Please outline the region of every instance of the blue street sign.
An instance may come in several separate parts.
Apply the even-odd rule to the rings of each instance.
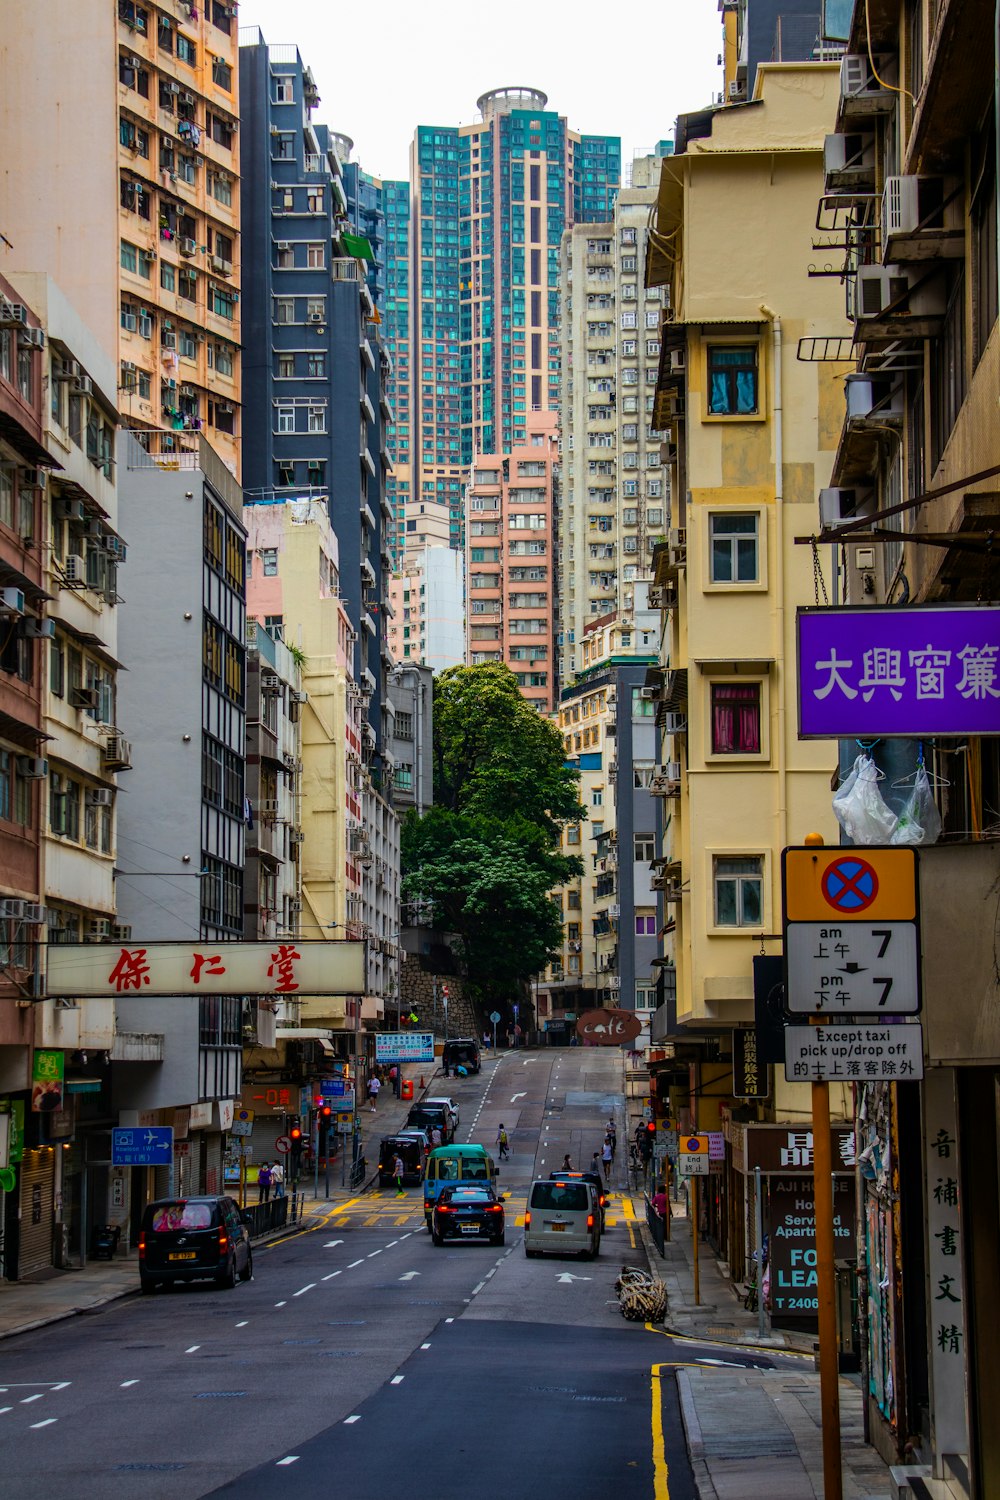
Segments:
[[[173,1127],[148,1127],[118,1128],[112,1129],[112,1164],[118,1166],[148,1166],[171,1165],[173,1158]]]
[[[348,1081],[340,1077],[340,1079],[324,1079],[320,1081],[320,1088],[322,1097],[329,1098],[342,1098],[348,1091]]]

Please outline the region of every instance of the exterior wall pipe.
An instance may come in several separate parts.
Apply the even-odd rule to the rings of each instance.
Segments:
[[[784,603],[785,575],[783,499],[783,465],[782,330],[781,319],[767,304],[761,303],[759,309],[772,325],[773,409],[775,471],[774,491],[775,511],[775,656],[777,667],[777,740],[779,760],[778,767],[778,818],[779,848],[787,846],[787,796],[786,693],[788,674],[785,658],[785,607]]]

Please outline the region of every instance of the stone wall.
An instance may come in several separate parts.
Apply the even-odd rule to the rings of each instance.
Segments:
[[[444,1009],[441,996],[441,985],[447,985],[449,991],[448,1014],[448,1035],[454,1037],[468,1036],[482,1038],[483,1027],[465,990],[461,978],[454,975],[436,976],[423,970],[417,957],[413,955],[404,955],[401,972],[400,989],[403,1012],[414,1011],[419,1018],[419,1029],[433,1031],[436,1037],[443,1038],[445,1034]],[[437,995],[435,1004],[435,979]]]

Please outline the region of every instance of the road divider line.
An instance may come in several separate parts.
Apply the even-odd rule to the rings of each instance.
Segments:
[[[286,1301],[282,1300],[274,1304],[277,1309],[286,1305]]]
[[[359,1265],[363,1264],[363,1258],[361,1258],[352,1263],[349,1264],[348,1269],[352,1269]]]
[[[36,1423],[30,1424],[31,1430],[37,1430],[46,1427],[55,1423],[59,1419],[52,1417],[42,1420]]]
[[[422,1350],[426,1350],[430,1349],[431,1345],[428,1341],[427,1343],[423,1343],[420,1347]]]
[[[351,1425],[361,1420],[361,1416],[356,1414],[344,1419],[344,1425]]]
[[[201,1346],[199,1345],[195,1345],[189,1347],[184,1353],[190,1354],[197,1351]]]
[[[326,1275],[321,1279],[324,1281],[326,1281],[340,1275],[342,1271],[337,1270],[333,1272]]]
[[[42,1398],[43,1393],[32,1395],[26,1398],[21,1398],[21,1404],[28,1404],[36,1401]]]
[[[299,1455],[289,1455],[276,1462],[276,1466],[287,1466],[293,1464],[298,1461]]]
[[[376,1249],[368,1254],[367,1258],[373,1258],[377,1255],[382,1253],[382,1249]]]
[[[248,1320],[238,1322],[235,1326],[238,1328],[248,1326]]]
[[[390,1384],[394,1385],[398,1385],[402,1383],[405,1377],[402,1375],[397,1375],[391,1378]]]
[[[130,1379],[120,1383],[120,1388],[129,1388],[141,1382],[137,1379]]]
[[[293,1295],[295,1298],[299,1297],[315,1287],[316,1283],[310,1283],[302,1288]]]

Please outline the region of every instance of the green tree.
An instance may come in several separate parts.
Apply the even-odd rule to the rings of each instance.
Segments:
[[[421,819],[411,813],[403,827],[402,846],[405,895],[433,902],[436,923],[458,935],[460,956],[470,988],[488,1006],[523,997],[529,981],[559,949],[562,937],[560,908],[551,898],[552,890],[583,870],[579,860],[561,854],[558,840],[564,823],[587,816],[578,798],[578,775],[563,763],[563,742],[554,724],[540,717],[521,697],[513,672],[501,664],[448,669],[434,683],[435,807]]]

